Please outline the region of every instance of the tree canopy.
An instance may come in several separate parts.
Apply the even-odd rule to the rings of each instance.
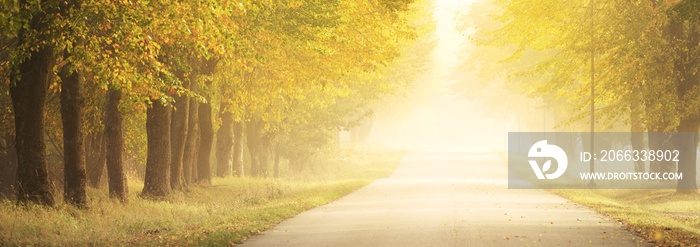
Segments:
[[[125,168],[145,176],[144,196],[164,196],[191,183],[210,183],[211,168],[223,170],[215,174],[225,175],[233,163],[240,163],[241,147],[246,146],[252,163],[245,165],[256,176],[269,176],[269,161],[273,154],[302,161],[332,143],[338,132],[365,117],[375,102],[407,85],[411,78],[391,76],[393,69],[410,62],[402,59],[418,37],[427,33],[427,12],[422,8],[430,1],[264,0],[226,1],[134,1],[78,0],[57,2],[2,0],[0,21],[7,24],[2,27],[0,62],[2,123],[0,135],[8,151],[17,144],[17,163],[6,162],[3,168],[18,167],[16,195],[19,199],[52,205],[53,181],[76,181],[76,185],[65,185],[64,190],[85,186],[86,179],[96,187],[106,162],[111,194],[124,199]],[[84,189],[64,195],[84,197]],[[61,101],[61,115],[44,108],[54,109]],[[65,170],[64,177],[55,177],[53,170]],[[51,149],[47,149],[43,133],[48,133]],[[210,159],[215,144],[217,166]],[[38,123],[30,128],[21,127],[20,123]],[[99,148],[85,150],[85,142]],[[25,174],[38,174],[44,178],[34,179]],[[301,141],[309,146],[297,150]],[[46,71],[32,77],[33,71]],[[55,101],[56,94],[67,94]],[[63,144],[53,140],[62,136]],[[54,160],[65,167],[54,166]],[[81,198],[74,204],[85,204]]]
[[[525,1],[496,0],[482,3],[472,15],[476,29],[470,38],[483,47],[478,53],[485,63],[483,74],[493,76],[497,74],[506,77],[508,89],[536,98],[548,106],[549,111],[560,113],[559,125],[574,125],[589,122],[591,99],[595,102],[597,130],[609,129],[616,125],[629,124],[631,132],[685,132],[696,133],[698,129],[698,93],[700,89],[700,81],[697,76],[698,58],[699,4],[695,1],[551,1],[547,0]],[[677,148],[689,148],[681,152],[693,156],[683,157],[688,162],[679,162],[679,171],[685,171],[690,177],[679,183],[678,190],[695,191],[695,153],[697,141],[681,138],[684,134],[672,140]],[[488,52],[496,55],[489,58],[482,55]],[[596,93],[591,95],[592,87]]]

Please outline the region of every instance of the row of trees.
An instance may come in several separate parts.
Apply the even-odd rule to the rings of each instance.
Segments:
[[[244,175],[243,154],[245,144],[250,155],[249,173],[253,176],[270,176],[270,161],[275,157],[274,175],[278,175],[280,155],[300,169],[314,151],[330,143],[341,129],[351,127],[366,116],[374,102],[404,86],[409,78],[400,76],[401,71],[410,70],[416,63],[406,62],[396,64],[396,58],[414,47],[418,27],[427,25],[417,21],[426,15],[417,9],[427,2],[370,0],[302,1],[295,0],[275,1],[260,0],[226,1],[121,1],[107,0],[31,1],[3,0],[0,22],[8,24],[2,27],[0,62],[1,87],[3,172],[16,174],[14,181],[3,179],[3,188],[13,187],[18,201],[51,205],[55,203],[52,174],[52,167],[62,163],[64,201],[79,206],[87,205],[86,184],[98,186],[100,176],[106,166],[110,195],[127,202],[125,163],[145,164],[143,197],[161,197],[194,183],[209,184],[212,176]]]
[[[697,134],[700,123],[700,15],[700,2],[689,0],[651,1],[595,1],[589,0],[567,1],[541,0],[526,1],[494,0],[476,6],[479,10],[472,14],[477,23],[472,39],[482,46],[481,53],[497,54],[495,59],[484,58],[487,69],[499,68],[506,73],[508,87],[544,102],[550,111],[568,116],[560,120],[562,125],[587,125],[590,112],[591,86],[595,92],[596,120],[600,129],[625,123],[633,133],[632,142],[636,149],[644,148],[642,132],[690,132],[678,135],[649,135],[649,149],[665,149],[674,146],[682,152],[677,170],[683,173],[683,179],[678,182],[678,192],[696,192],[696,166]],[[652,162],[651,171],[675,171],[673,163]],[[638,164],[636,170],[644,169],[643,164]]]

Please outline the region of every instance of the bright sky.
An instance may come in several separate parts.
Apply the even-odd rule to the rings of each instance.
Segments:
[[[437,24],[436,35],[438,40],[437,47],[433,50],[434,63],[427,75],[422,78],[430,83],[436,83],[438,88],[432,97],[436,103],[428,106],[418,106],[399,120],[383,120],[382,116],[377,116],[368,141],[370,146],[383,147],[389,146],[394,147],[418,149],[433,148],[457,148],[475,152],[507,148],[507,132],[512,129],[514,124],[500,119],[490,119],[474,109],[475,106],[466,99],[458,98],[449,90],[449,85],[460,80],[470,80],[465,76],[455,76],[462,58],[466,57],[461,47],[471,45],[464,35],[456,29],[457,23],[456,18],[458,11],[467,10],[473,1],[445,0],[438,0],[434,14],[434,18]]]

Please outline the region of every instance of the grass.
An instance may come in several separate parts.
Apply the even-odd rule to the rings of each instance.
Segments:
[[[700,195],[694,194],[676,194],[674,190],[551,190],[555,193],[575,202],[582,204],[623,223],[632,231],[660,246],[696,246],[700,241]]]
[[[0,245],[63,245],[83,245],[210,246],[229,245],[242,242],[246,238],[269,228],[280,222],[301,212],[330,202],[368,184],[374,180],[390,175],[399,162],[400,153],[354,156],[347,161],[327,165],[313,173],[304,173],[279,179],[245,178],[215,178],[209,187],[193,186],[186,192],[176,192],[164,200],[155,201],[138,198],[143,182],[133,181],[128,184],[131,192],[130,202],[126,205],[108,198],[106,189],[88,191],[91,199],[88,209],[82,210],[62,203],[52,208],[38,206],[19,206],[9,201],[0,201]]]

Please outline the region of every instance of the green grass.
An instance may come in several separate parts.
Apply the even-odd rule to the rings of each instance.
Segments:
[[[580,203],[623,223],[631,230],[661,246],[696,246],[700,241],[700,195],[694,194],[676,194],[674,190],[553,190],[553,192],[575,202]]]
[[[80,245],[135,245],[220,246],[239,243],[251,235],[267,229],[282,221],[303,211],[328,203],[370,183],[376,179],[388,176],[399,163],[400,153],[376,155],[354,156],[349,161],[326,165],[312,173],[302,173],[278,179],[228,178],[214,179],[210,187],[193,186],[186,192],[177,192],[162,201],[145,200],[137,196],[143,187],[140,181],[129,182],[131,194],[130,201],[127,205],[108,198],[106,189],[89,191],[90,201],[88,209],[82,210],[63,204],[50,208],[39,206],[19,206],[9,201],[0,201],[0,245]]]

